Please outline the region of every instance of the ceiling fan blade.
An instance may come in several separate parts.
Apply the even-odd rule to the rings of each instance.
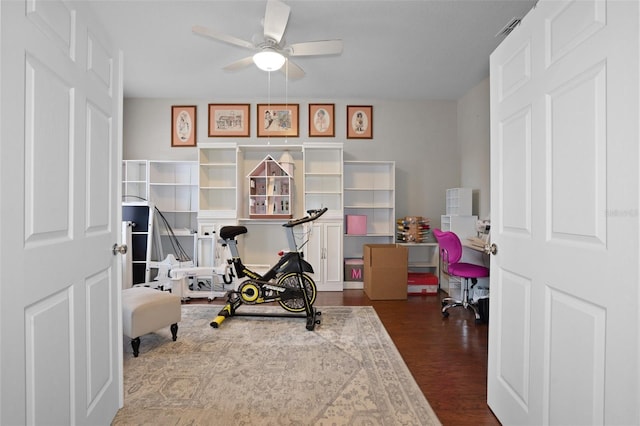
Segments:
[[[264,33],[265,39],[271,39],[275,40],[276,44],[279,44],[283,36],[286,29],[290,13],[290,7],[284,3],[277,0],[268,0],[266,7],[264,22]]]
[[[299,66],[293,62],[291,60],[287,59],[284,65],[279,70],[286,75],[289,80],[293,80],[303,78],[306,72]]]
[[[322,41],[295,43],[289,46],[290,51],[289,56],[301,56],[324,55],[341,54],[343,50],[343,44],[342,40],[326,40]]]
[[[246,67],[252,64],[253,62],[253,58],[254,57],[251,56],[244,58],[234,62],[224,67],[223,70],[228,71],[235,71]]]
[[[254,49],[255,47],[251,42],[241,39],[225,34],[219,32],[208,28],[196,25],[192,27],[192,31],[197,34],[224,42],[234,45],[250,49]]]

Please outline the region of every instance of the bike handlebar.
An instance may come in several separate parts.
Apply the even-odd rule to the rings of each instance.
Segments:
[[[308,210],[307,212],[309,215],[302,218],[296,219],[291,220],[283,225],[285,227],[293,227],[305,223],[313,221],[317,219],[325,213],[329,208],[325,207],[321,209]]]

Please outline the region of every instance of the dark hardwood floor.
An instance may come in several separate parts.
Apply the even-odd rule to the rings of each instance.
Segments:
[[[461,308],[452,308],[448,318],[444,319],[441,314],[441,296],[409,296],[408,300],[392,301],[370,301],[362,290],[346,290],[342,292],[319,292],[315,306],[352,306],[369,305],[373,306],[418,384],[444,426],[485,425],[501,425],[486,403],[487,359],[488,324],[476,324],[472,312]]]

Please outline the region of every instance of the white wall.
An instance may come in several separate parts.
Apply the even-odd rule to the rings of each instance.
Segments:
[[[461,153],[460,159],[461,173],[460,182],[462,187],[471,187],[474,191],[474,206],[473,213],[484,219],[490,214],[490,125],[489,78],[486,78],[458,101],[457,116],[458,139]]]
[[[289,99],[289,103],[300,103],[300,138],[289,138],[287,143],[296,144],[311,140],[318,141],[344,142],[344,160],[396,160],[396,212],[398,217],[410,215],[430,217],[434,227],[440,227],[440,215],[445,213],[445,193],[447,188],[461,186],[461,153],[459,147],[457,114],[460,107],[456,101],[432,101],[396,102],[373,100],[359,101],[312,100],[318,103],[335,103],[336,129],[334,138],[308,138],[308,100]],[[267,140],[255,137],[255,106],[265,100],[250,100],[138,99],[130,98],[124,100],[124,159],[183,160],[197,160],[197,148],[170,148],[170,123],[171,105],[198,105],[197,137],[199,142],[216,142],[221,138],[207,138],[207,106],[209,102],[242,102],[251,104],[251,138],[232,138],[236,142],[242,144],[264,144]],[[373,140],[346,140],[346,104],[373,105]],[[282,138],[275,143],[283,143]],[[272,103],[281,102],[273,99]]]

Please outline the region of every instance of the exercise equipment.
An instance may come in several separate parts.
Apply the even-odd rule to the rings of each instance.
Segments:
[[[244,265],[240,256],[237,245],[236,237],[246,233],[248,229],[244,226],[225,226],[220,229],[219,234],[221,238],[220,242],[228,247],[232,256],[232,264],[238,279],[249,277],[239,284],[237,290],[228,291],[227,303],[210,324],[214,328],[218,328],[223,321],[230,317],[239,315],[250,316],[264,316],[295,317],[306,318],[306,328],[311,331],[321,322],[319,318],[322,313],[313,306],[317,292],[316,285],[313,279],[307,273],[313,274],[313,266],[303,259],[302,249],[308,241],[310,231],[302,233],[302,241],[298,245],[293,228],[318,219],[329,209],[325,208],[316,210],[307,210],[308,215],[302,218],[290,220],[282,226],[286,229],[289,252],[283,252],[278,262],[263,275],[256,272]],[[236,312],[243,304],[254,305],[270,302],[278,302],[287,313],[257,313],[253,312],[243,313]]]

